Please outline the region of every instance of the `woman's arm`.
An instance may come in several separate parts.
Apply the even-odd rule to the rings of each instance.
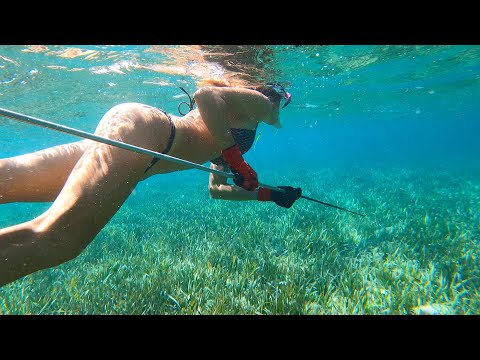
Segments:
[[[194,95],[194,98],[204,122],[212,134],[217,140],[223,149],[227,148],[233,145],[234,141],[230,133],[230,128],[255,128],[258,122],[263,121],[269,124],[275,124],[278,120],[278,111],[266,96],[256,91],[242,88],[226,87],[215,87],[208,86],[200,88]]]
[[[227,184],[227,178],[223,176],[210,173],[209,186],[210,197],[215,199],[230,200],[256,200],[262,202],[273,202],[282,207],[289,208],[293,205],[293,203],[301,197],[302,192],[302,188],[295,188],[288,186],[281,186],[278,188],[284,188],[283,192],[269,189],[261,187],[253,191],[249,191],[237,186]],[[211,168],[223,171],[228,171],[227,167],[216,165],[211,162]]]
[[[252,191],[248,191],[242,188],[235,185],[231,185],[227,184],[227,178],[223,176],[211,173],[209,179],[209,191],[210,197],[214,199],[231,200],[257,200],[258,196],[258,190]],[[219,170],[227,172],[230,170],[223,166],[211,163],[210,168]]]
[[[278,121],[278,108],[275,112],[275,107],[266,96],[256,91],[242,88],[216,87],[211,87],[207,86],[200,89],[195,93],[194,97],[197,104],[199,112],[205,124],[216,141],[221,150],[222,155],[230,167],[243,177],[241,187],[246,190],[254,192],[258,185],[258,178],[256,173],[243,158],[241,151],[230,133],[230,128],[235,128],[254,129],[262,118],[271,122],[276,113]]]

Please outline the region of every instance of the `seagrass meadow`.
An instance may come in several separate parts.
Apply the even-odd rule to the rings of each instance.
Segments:
[[[178,106],[189,98],[179,87],[194,95],[200,80],[218,77],[237,78],[246,72],[249,77],[282,84],[292,96],[290,105],[280,110],[281,130],[260,123],[252,148],[243,155],[265,185],[302,187],[303,195],[364,214],[363,217],[300,198],[288,210],[271,202],[217,200],[208,196],[208,173],[195,169],[153,176],[139,183],[124,204],[79,256],[65,263],[29,275],[0,287],[0,315],[363,315],[480,315],[480,120],[480,45],[252,45],[248,46],[76,45],[0,45],[0,107],[92,133],[107,110],[120,103],[137,102],[154,106],[180,118]],[[79,140],[71,135],[0,117],[0,160]],[[52,203],[14,202],[0,205],[0,229],[28,221],[44,213]],[[2,175],[0,167],[0,199],[2,195]],[[91,212],[101,211],[92,204]]]
[[[372,168],[312,171],[306,169],[286,177],[266,172],[271,180],[303,184],[304,191],[364,212],[366,217],[356,216],[301,199],[289,210],[270,204],[247,202],[237,203],[209,199],[202,176],[192,176],[189,188],[177,189],[142,184],[95,240],[78,258],[54,268],[33,274],[0,290],[0,312],[7,314],[480,314],[480,271],[478,265],[480,250],[478,243],[480,205],[478,198],[480,184],[472,182],[468,173],[451,174],[441,171]]]

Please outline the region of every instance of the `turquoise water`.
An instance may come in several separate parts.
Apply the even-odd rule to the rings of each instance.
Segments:
[[[303,46],[279,46],[251,47],[253,57],[248,58],[266,80],[284,83],[292,96],[292,103],[281,112],[282,130],[261,125],[256,145],[245,156],[264,184],[300,186],[306,195],[370,215],[366,221],[300,198],[290,210],[251,202],[238,204],[209,199],[207,190],[208,174],[196,170],[156,176],[140,183],[128,201],[79,258],[56,268],[39,272],[0,289],[0,312],[5,313],[379,313],[410,313],[415,306],[430,304],[448,306],[448,313],[479,313],[478,248],[480,197],[480,120],[480,46],[389,46],[385,45]],[[91,132],[106,111],[120,102],[142,102],[176,115],[178,102],[186,100],[179,85],[193,94],[200,76],[221,76],[246,47],[228,47],[230,63],[221,62],[218,54],[201,63],[199,56],[209,50],[181,46],[0,46],[0,107]],[[423,297],[414,291],[403,304],[385,300],[374,307],[350,307],[349,300],[384,295],[354,293],[343,293],[344,305],[331,307],[319,299],[321,291],[315,288],[325,277],[319,269],[322,260],[306,250],[308,241],[314,241],[320,253],[327,254],[326,246],[340,246],[351,261],[380,251],[392,255],[397,247],[419,272],[434,267],[429,284],[449,280]],[[195,261],[190,273],[206,271],[216,262],[224,271],[216,282],[238,280],[237,268],[221,257],[221,248],[233,258],[257,264],[278,263],[280,254],[290,261],[305,262],[317,297],[285,301],[282,308],[267,301],[256,305],[254,297],[270,293],[267,285],[247,295],[246,285],[238,285],[243,291],[229,293],[230,300],[215,308],[219,295],[194,304],[178,298],[199,295],[200,283],[187,278],[166,284],[169,265],[156,263],[167,258],[187,266],[190,249],[203,248],[207,259]],[[76,137],[0,117],[0,157],[11,157],[67,142],[78,141]],[[47,209],[50,203],[14,204],[0,205],[0,227],[5,227],[33,218]],[[281,289],[307,293],[302,285],[279,269],[270,273],[253,273],[254,284],[282,284]],[[255,239],[263,239],[266,253],[254,261],[243,248],[234,227],[243,233],[245,243],[254,246]],[[138,281],[155,266],[165,278],[143,294]],[[87,296],[108,282],[120,295],[102,303]],[[115,278],[99,268],[101,259],[112,262],[112,270],[127,267],[125,276]],[[151,259],[142,275],[134,271],[136,257]],[[142,307],[136,308],[129,292],[140,292]],[[337,302],[343,284],[331,283]],[[357,284],[380,278],[372,272]],[[72,286],[72,272],[82,272],[74,282],[83,292]],[[407,273],[404,263],[388,269]],[[62,293],[55,302],[49,296],[54,289]],[[344,263],[343,269],[355,269],[351,263]],[[286,239],[297,239],[292,249]],[[157,251],[160,259],[150,258]]]

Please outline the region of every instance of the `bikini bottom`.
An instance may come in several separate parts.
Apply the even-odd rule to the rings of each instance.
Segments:
[[[171,125],[171,131],[167,146],[166,147],[164,151],[162,151],[162,154],[167,154],[170,150],[173,144],[175,136],[175,131],[176,129],[174,124],[169,114],[162,110],[159,111],[161,111],[166,115]],[[146,169],[144,173],[146,173],[152,167],[156,164],[156,162],[160,160],[159,158],[153,158],[151,162]]]

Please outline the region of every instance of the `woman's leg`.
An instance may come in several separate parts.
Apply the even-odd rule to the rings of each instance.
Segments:
[[[4,285],[36,271],[58,265],[74,258],[90,243],[122,205],[143,175],[147,165],[152,161],[150,157],[101,143],[91,143],[74,167],[63,188],[49,209],[37,218],[27,222],[0,230],[0,286]],[[165,115],[154,108],[138,104],[122,104],[111,109],[102,119],[95,133],[99,135],[156,151],[160,151],[166,146],[170,130],[170,124]]]
[[[91,141],[85,140],[73,143],[57,146],[32,153],[4,159],[0,159],[0,204],[14,202],[48,202],[53,201],[58,196],[74,166],[80,158]]]

